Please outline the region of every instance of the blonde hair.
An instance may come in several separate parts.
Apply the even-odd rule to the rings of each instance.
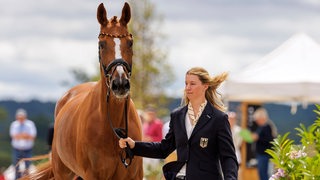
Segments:
[[[209,74],[204,68],[200,67],[196,67],[192,68],[186,72],[186,75],[194,75],[198,76],[199,80],[204,84],[208,84],[208,88],[205,93],[205,95],[206,99],[218,109],[222,111],[226,111],[226,108],[223,103],[221,99],[221,94],[217,92],[217,89],[223,81],[225,81],[228,76],[228,73],[225,72],[213,77],[212,78]],[[189,100],[186,95],[186,92],[184,92],[184,97],[183,97],[181,105],[187,105],[189,102]]]

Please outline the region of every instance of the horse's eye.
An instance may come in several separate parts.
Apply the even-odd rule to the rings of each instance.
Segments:
[[[131,40],[127,42],[128,47],[130,47],[130,49],[133,45],[133,40]]]
[[[105,49],[106,47],[106,42],[105,41],[101,41],[100,43],[99,41],[99,49]]]

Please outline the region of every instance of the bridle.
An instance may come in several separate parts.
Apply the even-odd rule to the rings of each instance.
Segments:
[[[99,45],[99,61],[103,68],[104,74],[107,80],[106,83],[109,89],[110,87],[110,81],[113,74],[115,70],[115,67],[111,73],[108,72],[114,67],[119,66],[119,65],[124,66],[127,71],[127,75],[130,79],[132,66],[127,63],[127,62],[122,59],[116,59],[109,63],[107,66],[102,63],[101,61],[100,48],[101,48]],[[120,35],[116,35],[102,32],[103,33],[100,33],[98,37],[106,37],[104,36],[115,38],[123,38],[128,36],[132,37],[132,34],[130,33]],[[109,90],[108,92],[110,92]]]
[[[111,90],[111,86],[110,84],[111,78],[113,75],[117,66],[123,66],[126,70],[126,72],[129,79],[131,75],[131,66],[127,62],[122,59],[115,59],[106,66],[102,63],[101,59],[100,50],[100,45],[99,47],[99,62],[103,69],[104,75],[106,78],[107,93],[106,97],[107,109],[107,118],[109,121],[110,126],[112,130],[118,139],[123,138],[127,138],[128,136],[128,119],[127,115],[128,109],[128,105],[129,97],[127,96],[125,100],[124,118],[125,124],[125,129],[121,128],[114,128],[113,124],[110,117],[110,111],[108,111],[109,107],[109,95]],[[125,152],[125,156],[123,150],[120,154],[120,159],[126,168],[130,165],[134,156],[127,142],[127,146],[124,150]],[[123,38],[129,36],[133,37],[131,36],[133,35],[129,33],[121,35],[117,35],[105,33],[101,32],[98,37],[105,36],[111,37],[114,38]]]

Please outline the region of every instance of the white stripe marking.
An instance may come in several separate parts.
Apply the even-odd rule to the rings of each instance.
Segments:
[[[114,38],[115,48],[115,57],[116,59],[120,59],[122,57],[121,54],[120,44],[121,42],[119,38]]]

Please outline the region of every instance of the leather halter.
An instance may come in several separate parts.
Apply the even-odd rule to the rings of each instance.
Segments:
[[[99,48],[99,61],[104,70],[104,74],[107,80],[106,79],[106,84],[108,88],[107,93],[106,99],[107,109],[107,118],[109,121],[110,126],[112,130],[118,139],[123,138],[127,138],[128,136],[128,119],[127,115],[128,107],[128,102],[129,98],[127,97],[126,96],[125,103],[124,117],[125,125],[125,129],[121,128],[114,128],[110,115],[110,111],[108,111],[109,107],[109,95],[111,90],[110,83],[111,78],[116,68],[112,69],[114,67],[120,66],[124,66],[127,72],[127,75],[130,79],[131,73],[131,66],[127,62],[122,59],[115,59],[106,66],[101,62],[100,47]],[[126,169],[131,163],[134,156],[134,155],[129,146],[127,142],[127,146],[124,150],[125,152],[125,156],[122,150],[119,155],[121,161],[124,165]],[[102,36],[106,36],[114,38],[121,38],[129,36],[133,37],[131,36],[133,35],[129,33],[122,35],[116,35],[105,33],[100,33],[98,37]]]

